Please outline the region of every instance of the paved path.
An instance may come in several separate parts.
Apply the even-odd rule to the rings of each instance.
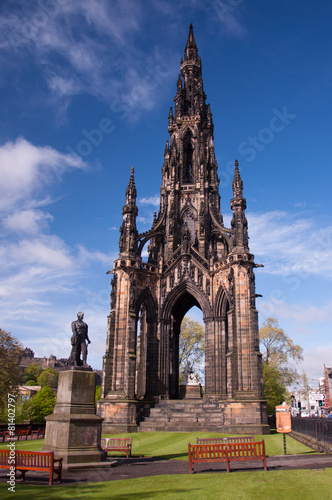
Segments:
[[[172,460],[159,460],[155,458],[135,458],[123,459],[117,460],[115,465],[105,470],[83,470],[72,472],[63,471],[62,485],[89,483],[143,477],[170,474],[189,474],[189,466],[188,461]],[[317,470],[325,468],[332,468],[332,454],[309,454],[303,455],[292,455],[268,457],[267,462],[268,470],[310,469]],[[226,473],[226,469],[225,464],[195,464],[195,470],[199,473]],[[263,470],[261,461],[254,462],[234,462],[230,464],[231,471],[250,470]],[[31,471],[26,474],[25,484],[48,484],[48,474],[39,473]],[[6,470],[0,468],[0,483],[6,482]]]

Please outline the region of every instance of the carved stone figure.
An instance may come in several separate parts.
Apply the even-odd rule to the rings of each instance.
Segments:
[[[67,364],[73,366],[87,366],[87,352],[88,354],[87,344],[90,344],[91,342],[88,336],[88,325],[83,321],[84,315],[83,311],[82,312],[77,313],[77,320],[72,322],[71,326],[72,330],[72,334],[71,341],[72,348],[70,356],[68,360]],[[81,353],[82,355],[82,361],[81,358]]]
[[[199,383],[194,372],[190,363],[188,359],[184,369],[184,374],[182,382],[182,385],[195,385],[199,384]]]

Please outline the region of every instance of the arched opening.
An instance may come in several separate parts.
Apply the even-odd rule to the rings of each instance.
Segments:
[[[134,394],[135,398],[141,400],[157,394],[158,390],[158,353],[159,345],[157,335],[157,319],[155,314],[156,306],[155,302],[149,290],[145,289],[142,293],[138,301],[138,308],[136,311],[136,323],[134,361],[135,362],[134,385]]]
[[[146,390],[146,366],[147,344],[147,330],[146,313],[146,309],[144,303],[140,308],[138,318],[136,332],[136,349],[135,384],[135,396],[137,399],[141,399],[145,396]]]
[[[181,323],[179,341],[179,378],[180,386],[183,381],[183,375],[188,364],[193,372],[195,377],[200,384],[204,387],[205,362],[204,364],[205,356],[205,330],[203,320],[203,315],[201,309],[196,306],[194,306],[186,313]]]
[[[188,311],[196,312],[201,311],[201,315],[205,318],[209,318],[208,323],[208,328],[210,328],[210,320],[212,313],[209,302],[206,297],[194,283],[186,281],[182,281],[178,286],[174,288],[168,296],[163,308],[162,316],[164,345],[167,350],[165,354],[167,361],[165,367],[165,381],[167,388],[167,392],[170,398],[178,398],[180,394],[179,365],[179,345],[181,330],[181,324]],[[204,334],[206,340],[206,328],[207,324],[205,321]]]

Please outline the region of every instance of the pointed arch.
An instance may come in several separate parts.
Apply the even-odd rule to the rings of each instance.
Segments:
[[[175,313],[181,320],[189,309],[195,305],[202,310],[204,320],[211,317],[212,313],[211,307],[209,302],[205,295],[195,284],[190,281],[182,281],[179,285],[174,288],[167,296],[162,309],[161,315],[161,319],[165,321],[169,320],[172,314]]]
[[[222,317],[222,318],[226,317],[227,312],[229,311],[231,303],[231,299],[228,293],[222,285],[221,285],[218,290],[216,297],[214,309],[214,313],[215,317]]]
[[[184,280],[169,293],[164,303],[161,314],[161,321],[162,325],[161,340],[164,350],[161,356],[165,361],[165,368],[166,372],[165,383],[168,393],[171,398],[177,398],[179,394],[179,340],[181,328],[181,323],[188,310],[195,306],[202,310],[204,321],[211,316],[211,307],[209,302],[203,292],[192,282]]]
[[[142,399],[151,396],[156,392],[158,376],[158,353],[159,345],[157,337],[157,303],[149,288],[147,286],[139,296],[136,305],[136,324],[135,365],[135,398]]]

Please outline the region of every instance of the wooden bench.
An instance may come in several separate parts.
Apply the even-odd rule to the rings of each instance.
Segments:
[[[22,429],[18,431],[15,434],[18,440],[23,440],[23,439],[27,440],[28,434],[29,436],[30,428],[26,429]]]
[[[230,472],[230,462],[235,461],[263,460],[264,470],[267,470],[264,440],[258,442],[232,443],[210,444],[204,444],[194,445],[188,444],[189,464],[189,469],[192,474],[194,471],[194,463],[225,462],[227,472]]]
[[[101,446],[103,450],[107,452],[112,451],[122,451],[126,453],[127,459],[130,455],[131,457],[132,443],[132,438],[102,438],[101,441]]]
[[[230,437],[216,438],[196,438],[196,443],[197,445],[208,444],[221,444],[232,443],[253,442],[254,440],[254,435],[252,434],[253,435],[239,436]]]
[[[31,439],[43,439],[45,435],[45,429],[39,429],[38,427],[38,430],[35,430],[31,431]]]
[[[6,439],[7,435],[7,431],[0,431],[0,438],[2,441],[3,443]]]
[[[55,472],[58,477],[58,482],[61,482],[62,474],[62,464],[63,458],[58,459],[54,459],[54,452],[42,452],[20,451],[15,451],[15,471],[19,470],[23,476],[19,479],[25,480],[25,473],[29,470],[38,471],[49,472],[49,485],[53,485],[53,478]],[[10,455],[10,450],[0,450],[0,468],[4,468],[9,469],[13,466],[12,461],[12,455]]]

